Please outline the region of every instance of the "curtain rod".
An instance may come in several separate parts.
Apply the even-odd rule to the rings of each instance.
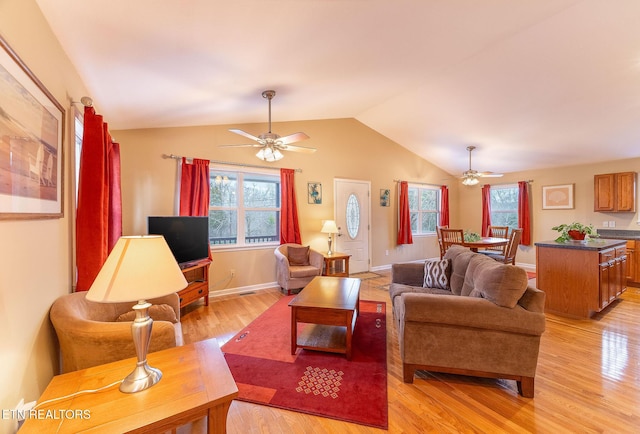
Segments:
[[[439,184],[422,182],[406,181],[407,182],[413,184],[426,185],[430,186],[434,186],[438,187],[445,184]],[[400,183],[398,182],[403,182],[402,180],[394,179],[393,178],[393,182]]]
[[[516,181],[514,182],[508,182],[493,184],[495,183],[485,183],[492,186],[507,185],[517,184],[520,181]],[[534,180],[527,180],[523,182],[529,183],[529,184],[534,182]]]
[[[248,164],[242,163],[238,163],[225,161],[213,160],[209,160],[211,163],[223,165],[229,165],[233,166],[254,168],[274,170],[280,170],[280,167],[265,166]],[[181,160],[183,157],[172,154],[163,154],[162,158],[168,159],[172,159]],[[302,169],[295,169],[294,168],[295,172],[302,173]],[[193,157],[184,157],[189,160],[193,160]]]

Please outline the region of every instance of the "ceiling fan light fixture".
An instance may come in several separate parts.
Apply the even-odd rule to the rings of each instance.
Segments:
[[[470,176],[466,176],[463,180],[462,183],[463,185],[470,186],[478,184],[479,182],[478,178]]]
[[[263,161],[270,162],[278,161],[283,158],[283,154],[277,149],[273,149],[272,147],[266,147],[259,150],[256,157]]]

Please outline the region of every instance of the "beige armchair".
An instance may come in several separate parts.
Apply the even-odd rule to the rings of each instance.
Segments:
[[[135,302],[115,303],[99,303],[86,300],[86,292],[77,292],[60,297],[53,304],[50,311],[50,318],[56,331],[60,345],[62,363],[61,372],[65,373],[136,356],[131,330],[131,323],[134,317],[132,309]],[[175,293],[164,297],[148,300],[152,304],[150,315],[154,320],[149,349],[149,353],[183,344],[180,320],[179,296]]]
[[[277,282],[283,290],[290,294],[292,290],[304,288],[314,277],[322,274],[323,264],[324,260],[322,254],[307,247],[298,244],[291,243],[284,244],[275,249]]]

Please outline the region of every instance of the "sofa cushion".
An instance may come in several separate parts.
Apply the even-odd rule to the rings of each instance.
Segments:
[[[168,321],[175,324],[178,323],[178,320],[175,312],[172,306],[165,304],[155,305],[150,306],[149,311],[149,316],[155,321]],[[116,321],[119,322],[134,321],[136,316],[136,312],[132,310],[119,315]]]
[[[469,296],[485,298],[500,306],[514,308],[527,289],[528,282],[526,271],[519,267],[512,265],[499,263],[483,255],[475,255],[469,263],[464,284],[464,288],[473,287]]]
[[[287,250],[287,255],[290,265],[299,266],[309,265],[309,246],[301,247],[289,246]]]
[[[313,266],[309,265],[302,266],[293,266],[289,267],[289,273],[291,278],[301,278],[319,275],[319,269]]]
[[[424,268],[424,276],[423,287],[427,288],[450,289],[449,283],[451,272],[451,261],[447,259],[427,261],[426,260]]]
[[[447,250],[443,258],[451,260],[451,272],[449,285],[452,293],[456,295],[469,295],[468,291],[464,294],[462,290],[468,265],[471,258],[477,255],[477,254],[462,246],[454,245]]]
[[[420,287],[416,286],[395,283],[390,284],[389,292],[390,298],[393,302],[396,297],[403,295],[401,294],[410,293],[432,294],[441,295],[452,295],[451,292],[452,291],[435,288]]]

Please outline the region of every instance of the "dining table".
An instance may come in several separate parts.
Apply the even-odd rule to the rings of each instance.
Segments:
[[[469,248],[472,251],[477,252],[479,248],[485,248],[506,246],[509,240],[508,238],[492,237],[482,237],[478,240],[474,241],[464,241],[459,244]]]

